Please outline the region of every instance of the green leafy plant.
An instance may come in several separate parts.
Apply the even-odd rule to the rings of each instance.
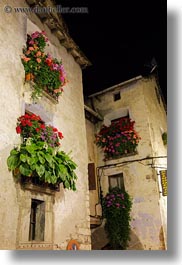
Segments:
[[[129,154],[135,152],[140,139],[141,139],[138,134],[134,129],[134,123],[136,123],[129,118],[124,117],[116,121],[112,122],[110,126],[103,126],[99,132],[96,136],[96,144],[99,148],[100,146],[104,152],[105,156],[105,160],[109,159],[110,158],[117,158],[122,155],[127,154]]]
[[[111,189],[109,193],[103,198],[103,214],[106,219],[105,229],[106,229],[110,241],[110,245],[111,245],[113,249],[126,249],[128,240],[130,239],[129,234],[130,236],[130,213],[132,205],[132,202],[130,197],[128,193],[116,187],[116,188]]]
[[[13,171],[15,177],[20,178],[21,176],[25,176],[31,178],[39,178],[41,182],[46,183],[52,184],[56,184],[63,183],[64,188],[70,189],[76,191],[76,183],[77,177],[74,170],[78,167],[69,156],[69,154],[67,154],[63,151],[58,150],[58,146],[60,145],[59,140],[63,138],[62,133],[57,130],[56,128],[45,125],[39,116],[26,114],[18,119],[16,130],[22,137],[22,143],[17,147],[10,151],[10,155],[7,159],[7,163],[9,170]]]
[[[21,177],[21,175],[29,177],[39,177],[42,182],[54,184],[63,183],[64,188],[76,190],[75,182],[77,177],[74,171],[77,166],[71,159],[68,154],[67,154],[62,151],[58,151],[55,155],[53,148],[49,147],[43,142],[39,142],[35,143],[28,142],[25,144],[21,144],[19,149],[17,148],[13,149],[10,153],[10,155],[7,160],[8,168],[13,171],[16,177]]]
[[[165,132],[162,134],[162,138],[164,145],[167,145],[167,132]]]
[[[32,93],[32,99],[35,100],[42,96],[42,92],[45,91],[49,94],[55,99],[58,100],[59,95],[61,95],[63,91],[63,87],[66,83],[66,77],[62,61],[52,57],[49,53],[47,55],[44,50],[48,41],[48,39],[44,31],[40,32],[37,31],[27,36],[27,44],[23,51],[22,62],[24,66],[26,77],[26,81],[33,81],[33,87],[34,89]]]

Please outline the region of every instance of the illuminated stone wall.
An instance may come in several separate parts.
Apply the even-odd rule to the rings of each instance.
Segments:
[[[116,119],[126,115],[128,113],[131,119],[135,121],[135,129],[141,137],[137,150],[137,154],[128,156],[113,160],[103,161],[104,155],[101,149],[97,150],[96,162],[98,167],[104,167],[100,169],[101,183],[104,196],[108,191],[109,185],[108,176],[123,173],[125,188],[132,198],[133,203],[131,217],[132,215],[131,226],[131,240],[128,249],[158,250],[167,247],[166,223],[167,221],[166,209],[167,199],[161,195],[161,191],[160,182],[158,178],[158,174],[161,167],[167,168],[167,150],[162,141],[162,133],[167,131],[167,126],[166,115],[161,98],[157,98],[158,92],[155,77],[147,78],[138,77],[113,87],[95,95],[91,96],[92,100],[92,105],[97,112],[103,117],[104,121],[97,123],[95,130],[98,132],[103,123],[108,126],[112,119]],[[120,99],[114,102],[114,95],[120,92]],[[155,159],[147,159],[150,157],[159,157]],[[88,99],[87,105],[91,104]],[[95,203],[98,201],[95,198]]]
[[[53,35],[47,25],[42,23],[36,14],[32,14],[16,13],[13,11],[9,13],[4,12],[4,6],[8,4],[13,7],[14,5],[25,6],[25,1],[14,2],[16,1],[1,1],[0,6],[0,29],[1,73],[0,77],[1,83],[0,97],[1,97],[0,111],[1,115],[0,130],[0,137],[1,141],[0,152],[0,180],[1,184],[0,191],[0,249],[14,249],[19,248],[23,249],[35,247],[45,249],[49,248],[65,250],[69,241],[73,239],[78,241],[82,250],[88,250],[91,248],[90,243],[90,217],[87,166],[88,162],[84,110],[82,79],[82,71],[79,65],[65,47],[62,46],[55,35]],[[11,172],[8,172],[6,161],[11,149],[20,142],[20,137],[15,132],[17,118],[25,112],[26,108],[30,108],[34,112],[50,122],[62,132],[64,136],[62,142],[61,149],[67,152],[73,151],[70,155],[78,166],[76,172],[78,179],[76,184],[77,192],[66,190],[61,186],[60,191],[55,193],[55,195],[49,194],[43,192],[23,189],[14,179]],[[56,104],[48,98],[44,97],[33,107],[30,97],[30,87],[24,84],[25,72],[21,60],[22,49],[26,42],[26,37],[27,33],[33,33],[35,30],[46,31],[50,44],[48,50],[55,58],[62,59],[69,82],[64,89],[64,94],[60,97],[59,104]],[[35,242],[29,242],[29,234],[31,198],[45,201],[46,216],[45,231],[45,240],[39,244]]]

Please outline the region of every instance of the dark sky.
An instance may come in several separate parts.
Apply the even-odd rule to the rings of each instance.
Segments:
[[[166,56],[167,52],[167,1],[163,0],[114,0],[110,1],[78,0],[63,0],[61,1],[56,1],[64,7],[88,7],[88,14],[62,14],[67,25],[71,36],[80,48],[85,54],[93,65],[83,70],[83,76],[84,94],[88,95],[100,90],[104,89],[139,75],[143,75],[150,70],[145,65],[149,63],[155,57],[158,67],[159,82],[165,98],[167,89],[167,60]]]

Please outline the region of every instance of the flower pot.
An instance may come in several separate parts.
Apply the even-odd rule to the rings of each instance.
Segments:
[[[21,183],[22,185],[31,184],[35,186],[42,187],[40,188],[46,189],[48,188],[55,191],[60,191],[60,183],[62,182],[58,182],[55,184],[48,183],[43,181],[45,180],[40,180],[40,178],[35,174],[37,173],[34,173],[29,177],[21,175],[20,174],[21,178]]]
[[[26,81],[30,81],[31,79],[31,74],[29,73],[25,75],[25,79]]]
[[[28,81],[33,80],[34,79],[34,75],[31,73],[29,73],[25,75],[25,80]]]

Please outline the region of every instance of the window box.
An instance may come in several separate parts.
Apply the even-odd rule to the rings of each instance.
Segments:
[[[45,48],[48,40],[44,31],[40,32],[36,31],[30,35],[27,35],[27,40],[26,47],[23,48],[23,54],[21,58],[22,63],[24,67],[25,73],[25,81],[32,83],[33,90],[31,96],[31,98],[35,101],[42,97],[44,91],[50,95],[54,100],[58,101],[59,96],[63,93],[63,87],[66,83],[66,78],[65,71],[63,66],[62,61],[52,57],[50,54],[45,52]]]
[[[20,182],[22,187],[22,188],[30,190],[35,191],[42,193],[53,194],[60,191],[60,183],[52,184],[46,183],[43,181],[41,181],[39,177],[31,177],[23,176],[22,174]]]
[[[138,145],[140,139],[141,139],[138,134],[134,129],[134,123],[136,122],[132,121],[129,117],[122,117],[122,118],[115,120],[112,121],[110,126],[103,126],[100,131],[96,136],[96,144],[99,148],[100,146],[104,152],[105,157],[104,160],[117,159],[125,156],[132,155],[136,154],[136,149]]]
[[[18,124],[17,122],[16,132],[20,135],[22,139],[22,143],[18,146],[11,150],[10,155],[7,159],[7,163],[9,170],[13,171],[14,177],[20,180],[22,176],[26,176],[26,182],[29,178],[33,184],[49,185],[49,187],[53,187],[59,183],[63,183],[63,187],[67,189],[76,190],[76,183],[77,177],[75,171],[77,166],[68,155],[63,151],[59,150],[60,145],[60,141],[63,137],[62,133],[56,128],[50,125],[46,125],[40,117],[34,114],[26,114],[18,118]],[[52,185],[54,186],[50,186],[50,182]]]

